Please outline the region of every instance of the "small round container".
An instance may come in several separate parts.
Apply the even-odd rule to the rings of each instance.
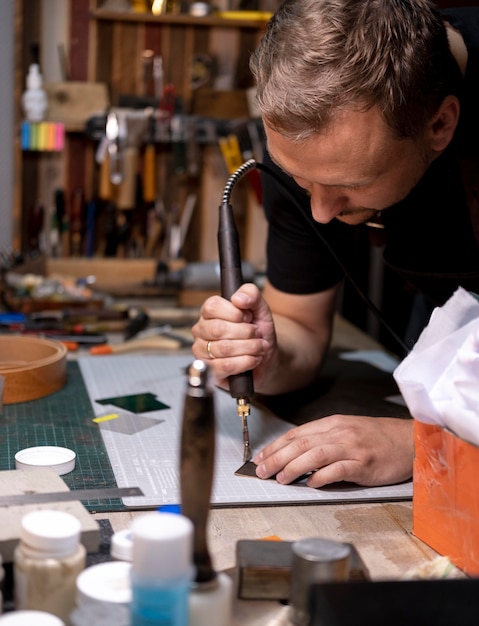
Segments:
[[[310,622],[310,610],[309,603],[311,586],[315,583],[338,581],[346,581],[349,577],[351,548],[348,544],[320,538],[313,537],[296,541],[292,545],[291,591],[290,596],[290,621],[296,626],[308,626]]]
[[[205,17],[211,13],[211,6],[206,2],[193,2],[190,6],[189,11],[190,15],[196,17]]]
[[[130,577],[131,563],[119,561],[114,561],[96,564],[85,569],[78,577],[76,582],[77,594],[76,607],[70,615],[70,626],[130,626],[130,618],[131,584]]]
[[[67,622],[76,600],[76,580],[86,563],[86,549],[80,541],[81,535],[81,523],[73,514],[58,510],[38,509],[23,515],[20,521],[20,539],[14,551],[13,562],[14,586],[14,608],[20,611],[31,610],[48,612]],[[29,624],[37,626],[37,622],[32,620]]]
[[[21,450],[15,454],[15,463],[16,469],[22,469],[26,470],[49,467],[55,471],[59,475],[63,475],[69,473],[75,468],[76,456],[75,452],[67,448],[55,446],[38,446]]]
[[[76,584],[77,588],[77,602],[80,606],[86,603],[97,603],[120,604],[128,606],[131,600],[131,590],[130,577],[131,563],[120,561],[112,561],[98,564],[88,567],[78,576]]]
[[[0,373],[5,379],[5,383],[3,401],[4,405],[30,401],[44,397],[62,388],[66,382],[67,374],[67,348],[61,343],[54,340],[37,337],[10,335],[1,335],[0,340]]]
[[[43,611],[26,610],[22,611],[16,611],[4,614],[5,615],[0,616],[0,626],[65,626],[64,622],[59,618],[52,614]]]
[[[133,559],[133,541],[131,529],[124,529],[113,534],[111,539],[110,554],[113,559],[120,561],[124,561],[131,562]]]

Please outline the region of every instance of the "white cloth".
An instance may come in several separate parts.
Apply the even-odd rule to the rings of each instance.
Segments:
[[[410,412],[415,419],[446,428],[461,438],[479,446],[479,301],[464,289],[459,288],[443,306],[435,309],[426,328],[424,329],[410,354],[398,365],[393,374]]]

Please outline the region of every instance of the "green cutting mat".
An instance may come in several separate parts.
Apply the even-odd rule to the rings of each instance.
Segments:
[[[61,390],[41,399],[23,403],[4,405],[0,420],[0,470],[8,470],[15,469],[15,453],[27,447],[46,445],[67,447],[77,452],[75,470],[61,477],[70,489],[107,488],[117,486],[114,476],[98,425],[92,421],[95,416],[77,362],[67,362],[67,382]],[[83,503],[90,512],[120,511],[125,509],[120,499],[94,500]]]

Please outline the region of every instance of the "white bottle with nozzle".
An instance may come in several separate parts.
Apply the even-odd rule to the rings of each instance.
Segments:
[[[131,574],[132,589],[131,620],[132,626],[149,626],[156,624],[163,626],[189,626],[188,597],[193,572],[192,559],[192,547],[193,525],[191,521],[182,515],[171,513],[155,513],[139,516],[132,522],[133,556]]]
[[[26,90],[22,96],[22,106],[26,119],[31,122],[40,122],[44,120],[48,105],[47,95],[43,87],[43,78],[38,64],[32,63],[29,68],[29,71],[26,80]]]

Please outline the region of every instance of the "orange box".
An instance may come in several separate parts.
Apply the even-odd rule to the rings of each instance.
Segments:
[[[426,424],[414,419],[415,455],[413,481],[413,534],[426,543],[469,575],[479,575],[479,490],[478,486],[479,466],[479,447],[466,442],[440,427]]]

